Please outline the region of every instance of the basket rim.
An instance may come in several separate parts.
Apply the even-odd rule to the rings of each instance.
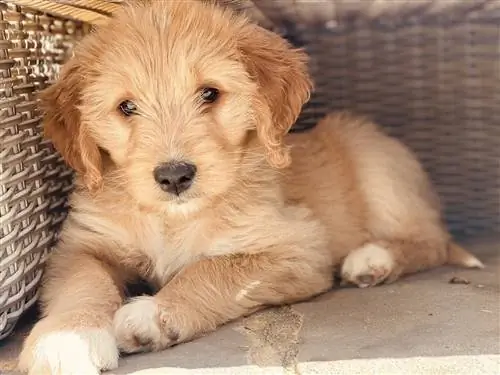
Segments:
[[[33,10],[37,12],[48,13],[60,17],[95,25],[99,25],[107,23],[112,13],[116,11],[121,6],[118,2],[114,2],[103,0],[74,0],[70,1],[64,0],[60,0],[56,1],[52,0],[11,0],[11,3],[16,5],[25,7]]]

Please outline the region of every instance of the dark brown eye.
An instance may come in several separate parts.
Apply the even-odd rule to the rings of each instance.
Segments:
[[[129,100],[124,100],[126,101],[122,101],[119,105],[119,109],[123,114],[124,115],[128,117],[133,115],[137,113],[137,109],[136,104]]]
[[[201,89],[201,99],[206,103],[212,103],[216,101],[218,99],[219,95],[219,90],[215,88],[208,87]]]

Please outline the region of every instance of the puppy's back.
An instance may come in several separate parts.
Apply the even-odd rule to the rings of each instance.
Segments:
[[[441,240],[447,237],[441,226],[439,202],[420,163],[411,151],[399,141],[387,135],[373,123],[362,117],[342,112],[328,115],[310,132],[290,135],[289,140],[292,147],[292,165],[284,181],[286,191],[291,200],[307,204],[325,222],[335,237],[336,244],[350,250],[373,238],[402,237],[426,235]]]

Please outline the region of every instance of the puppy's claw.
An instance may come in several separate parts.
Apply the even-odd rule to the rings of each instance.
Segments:
[[[375,281],[375,277],[373,275],[369,274],[364,274],[366,275],[360,275],[357,279],[357,283],[360,288],[368,287],[369,286],[373,285]]]

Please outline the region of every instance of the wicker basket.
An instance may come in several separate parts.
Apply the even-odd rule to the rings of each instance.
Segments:
[[[41,267],[54,240],[57,229],[66,212],[65,199],[71,186],[71,174],[49,143],[42,141],[40,125],[40,114],[37,108],[36,93],[55,77],[75,40],[79,39],[89,27],[82,24],[46,15],[28,8],[23,8],[0,1],[0,73],[0,252],[0,339],[8,335],[21,314],[37,300],[37,289],[42,273]]]
[[[385,0],[219,0],[248,13],[264,26],[282,33],[294,43],[305,47],[312,57],[311,70],[316,79],[316,90],[295,129],[311,127],[327,110],[348,108],[370,115],[417,152],[437,187],[445,206],[446,219],[454,235],[474,235],[500,231],[500,0],[415,0],[407,1]],[[72,44],[89,30],[89,24],[101,24],[119,5],[120,1],[90,0],[15,0],[1,3],[1,59],[0,176],[0,338],[5,337],[12,329],[17,319],[35,300],[44,261],[66,211],[65,199],[71,187],[71,173],[50,145],[42,141],[34,94],[56,75]]]

